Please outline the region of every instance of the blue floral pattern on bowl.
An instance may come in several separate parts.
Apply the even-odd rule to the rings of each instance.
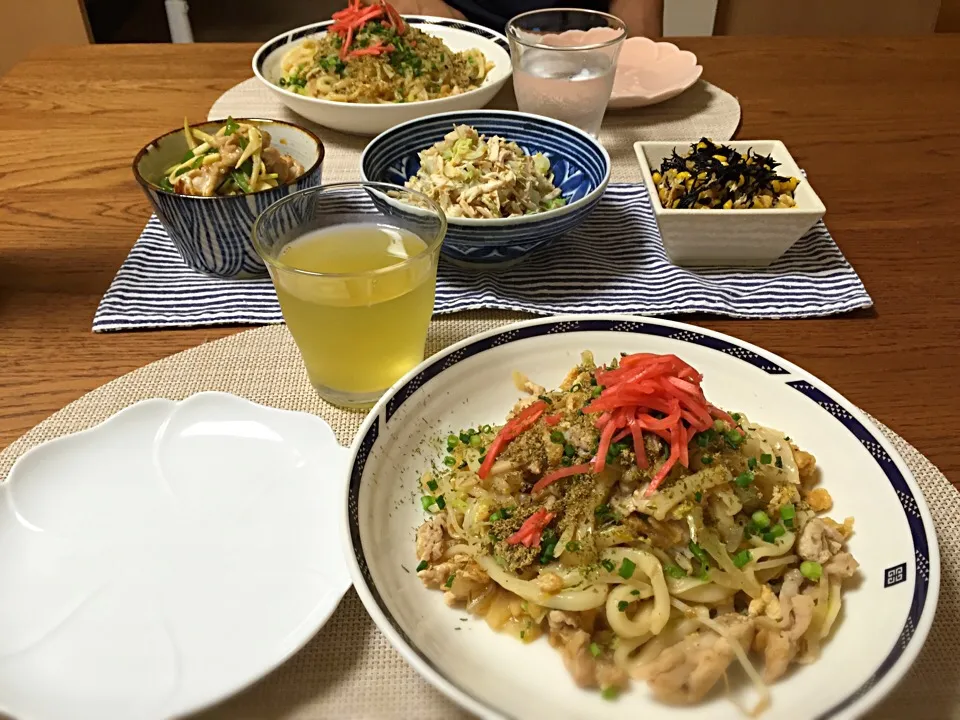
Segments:
[[[420,169],[419,153],[439,141],[457,124],[470,125],[484,136],[498,135],[518,144],[526,153],[542,152],[550,161],[555,183],[568,203],[564,207],[533,215],[500,219],[476,219],[448,218],[448,230],[442,253],[459,264],[486,267],[510,264],[553,241],[581,224],[600,200],[610,178],[610,158],[597,140],[576,128],[552,119],[512,111],[479,110],[448,113],[431,116],[392,128],[371,141],[361,157],[362,179],[402,185]]]

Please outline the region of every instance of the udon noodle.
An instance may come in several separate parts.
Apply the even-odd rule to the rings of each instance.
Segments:
[[[833,506],[829,492],[817,485],[815,459],[782,433],[711,405],[700,390],[701,375],[676,356],[628,355],[600,368],[586,352],[558,389],[550,392],[519,376],[514,379],[527,394],[511,411],[504,426],[483,425],[448,435],[444,460],[422,478],[422,504],[429,517],[417,531],[418,576],[427,587],[443,591],[446,602],[485,618],[489,625],[530,643],[545,633],[576,682],[613,698],[634,679],[645,680],[658,700],[688,705],[705,697],[734,664],[742,667],[760,694],[757,710],[767,704],[767,688],[793,664],[814,662],[841,612],[842,585],[859,567],[845,545],[853,530],[852,517],[841,524],[819,514]]]
[[[281,60],[282,76],[277,84],[295,93],[325,100],[350,103],[401,103],[423,101],[456,95],[479,87],[493,66],[478,48],[453,53],[440,39],[406,23],[391,5],[383,0],[365,6],[358,0],[352,0],[347,8],[334,14],[334,22],[323,35],[305,40],[288,52]]]

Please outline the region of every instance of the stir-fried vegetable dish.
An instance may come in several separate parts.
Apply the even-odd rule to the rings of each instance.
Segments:
[[[854,519],[837,522],[820,514],[832,508],[832,496],[817,483],[816,459],[783,433],[712,405],[703,392],[701,374],[680,357],[637,352],[599,366],[587,351],[556,390],[549,391],[518,374],[514,381],[528,396],[518,402],[503,425],[454,430],[446,439],[446,455],[421,481],[422,505],[429,518],[416,531],[417,573],[425,586],[442,591],[448,605],[461,607],[527,643],[545,634],[579,686],[598,689],[612,699],[634,679],[645,681],[661,702],[694,704],[723,683],[731,666],[740,665],[759,693],[758,709],[768,702],[767,685],[781,678],[792,665],[816,661],[839,616],[844,584],[858,572],[858,564],[847,548]]]
[[[168,168],[157,184],[161,189],[178,194],[209,197],[246,194],[269,189],[294,181],[304,173],[304,167],[292,157],[272,146],[269,132],[250,123],[236,121],[231,118],[212,135],[184,122],[184,135],[189,149],[180,162]]]
[[[564,206],[566,202],[559,188],[555,187],[549,159],[540,152],[529,156],[516,144],[498,136],[488,138],[479,134],[476,129],[466,125],[458,125],[441,141],[419,153],[420,167],[416,175],[406,182],[407,187],[420,192],[437,202],[448,217],[479,218],[500,218],[537,213]]]
[[[683,156],[673,152],[652,175],[662,207],[674,209],[759,209],[796,207],[794,193],[800,182],[799,178],[782,176],[775,171],[780,164],[771,157],[758,155],[749,149],[745,155],[728,146],[718,145],[703,137]]]
[[[401,103],[422,101],[456,95],[480,86],[493,66],[478,48],[454,53],[440,40],[407,23],[387,1],[381,0],[366,6],[360,0],[351,0],[348,7],[333,14],[333,23],[324,35],[306,40],[286,54],[281,62],[282,76],[277,84],[297,94],[334,101],[356,103]]]

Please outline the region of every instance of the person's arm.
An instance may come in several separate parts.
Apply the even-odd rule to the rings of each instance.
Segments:
[[[643,36],[651,38],[657,38],[661,36],[663,31],[663,0],[610,0],[610,13],[618,17],[626,23],[630,36]]]
[[[433,16],[455,18],[453,19],[465,20],[464,16],[457,10],[449,6],[441,0],[393,0],[391,3],[400,14]]]

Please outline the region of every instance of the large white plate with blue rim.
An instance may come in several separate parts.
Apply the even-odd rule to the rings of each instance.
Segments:
[[[939,588],[939,552],[931,518],[917,484],[903,460],[860,411],[826,384],[784,359],[735,338],[672,321],[623,316],[537,319],[478,335],[433,356],[397,383],[368,416],[353,444],[345,527],[354,586],[379,628],[417,671],[459,704],[483,718],[620,720],[624,717],[742,719],[741,711],[720,692],[697,707],[673,708],[657,704],[640,683],[613,703],[575,686],[545,638],[526,645],[490,630],[482,620],[466,620],[464,611],[445,607],[441,593],[424,589],[415,574],[415,529],[423,520],[418,487],[419,474],[440,456],[436,440],[459,428],[501,422],[518,395],[510,376],[517,369],[546,387],[556,387],[585,348],[601,359],[638,351],[678,354],[703,373],[705,393],[716,405],[746,413],[751,420],[782,429],[818,459],[823,483],[834,497],[833,517],[855,516],[857,525],[849,546],[862,565],[862,582],[847,591],[841,619],[818,662],[795,669],[772,688],[772,705],[764,717],[799,718],[857,718],[889,692],[917,656],[933,620]]]
[[[223,393],[200,393],[180,402],[156,398],[133,405],[92,429],[43,444],[21,456],[0,488],[0,713],[24,720],[156,720],[187,714],[222,699],[265,675],[307,642],[330,616],[351,583],[338,539],[347,455],[324,420],[312,415],[272,409]]]

